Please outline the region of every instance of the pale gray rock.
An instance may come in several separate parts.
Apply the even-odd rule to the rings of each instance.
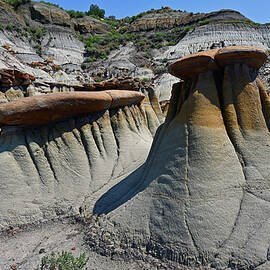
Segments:
[[[12,101],[16,101],[16,100],[24,98],[24,96],[23,92],[19,89],[16,90],[12,87],[6,91],[5,94],[6,98],[9,102]]]
[[[61,83],[74,84],[80,84],[79,80],[77,79],[77,75],[75,74],[68,74],[62,70],[60,70],[58,71],[53,74],[52,73],[52,78],[53,78],[55,82]]]
[[[144,249],[155,258],[178,262],[183,265],[196,266],[203,265],[218,269],[254,269],[262,265],[267,266],[270,239],[269,234],[270,230],[269,215],[270,208],[269,197],[269,161],[270,156],[269,117],[269,98],[256,77],[258,72],[244,64],[233,64],[225,67],[220,77],[212,71],[201,73],[191,80],[174,85],[169,111],[165,122],[157,131],[146,163],[131,174],[101,197],[94,207],[94,214],[104,215],[104,231],[113,234],[112,240],[119,249],[122,245],[133,246],[141,255]],[[94,242],[102,249],[101,238]],[[93,235],[89,231],[89,240]]]
[[[138,67],[138,68],[134,70],[131,74],[132,77],[141,79],[142,80],[146,80],[151,81],[151,80],[154,76],[153,71],[151,69],[147,68],[142,68]]]
[[[2,127],[0,139],[0,159],[1,169],[0,186],[2,202],[0,209],[0,229],[2,230],[12,225],[27,224],[36,221],[43,222],[58,216],[75,215],[79,213],[79,208],[87,201],[90,208],[99,196],[144,162],[152,142],[152,132],[160,123],[154,110],[148,107],[146,110],[143,104],[141,106],[133,105],[67,120],[53,125],[29,128],[17,127]]]
[[[154,85],[155,93],[158,98],[159,102],[160,101],[170,100],[171,95],[171,91],[173,84],[177,83],[179,80],[179,79],[173,76],[168,73],[165,73],[155,79],[153,85]]]
[[[28,86],[26,90],[26,96],[28,97],[35,96],[36,92],[36,89],[35,88],[32,84]]]
[[[54,25],[47,27],[49,31],[42,41],[41,45],[43,48],[43,58],[52,58],[56,64],[60,65],[69,64],[76,64],[81,65],[84,59],[83,55],[84,51],[84,44],[80,41],[78,39],[70,29],[63,29],[62,27],[58,27]]]

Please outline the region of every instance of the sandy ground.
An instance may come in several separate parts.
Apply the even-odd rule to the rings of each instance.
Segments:
[[[121,261],[114,261],[109,258],[99,255],[89,250],[85,244],[83,239],[84,235],[83,230],[83,225],[69,220],[59,221],[51,223],[29,227],[25,229],[14,228],[8,232],[0,234],[0,270],[7,270],[13,269],[20,270],[35,270],[40,269],[40,265],[42,257],[49,255],[53,250],[55,253],[63,251],[69,251],[77,257],[84,252],[90,257],[86,267],[89,270],[126,269],[135,270],[143,269],[136,263],[129,263]],[[74,250],[71,248],[77,248]]]

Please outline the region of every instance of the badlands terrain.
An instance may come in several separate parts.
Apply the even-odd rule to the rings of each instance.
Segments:
[[[270,141],[269,137],[270,117],[270,66],[269,61],[270,39],[270,24],[256,24],[235,10],[224,10],[202,14],[164,8],[121,19],[97,17],[65,10],[52,4],[26,1],[16,7],[0,0],[0,198],[0,269],[42,269],[41,260],[53,252],[69,251],[78,256],[84,252],[89,258],[86,269],[270,269],[269,176]]]

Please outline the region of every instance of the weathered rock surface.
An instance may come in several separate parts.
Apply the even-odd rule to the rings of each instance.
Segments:
[[[215,56],[218,51],[219,50],[212,50],[205,52],[201,52],[183,57],[171,65],[170,65],[168,69],[169,73],[184,80],[185,79],[193,78],[194,77],[198,74],[204,72],[208,70],[216,70],[218,69],[217,65],[215,61]]]
[[[79,213],[84,201],[88,201],[88,205],[93,204],[101,194],[105,192],[124,177],[143,163],[148,152],[152,141],[152,135],[148,127],[149,115],[149,107],[146,113],[143,105],[131,105],[74,118],[55,124],[33,128],[3,127],[0,138],[0,153],[1,173],[0,182],[2,203],[0,209],[0,225],[1,231],[9,226],[13,226],[21,224],[27,224],[38,221],[43,222],[58,216],[71,216]],[[155,119],[155,114],[152,110],[152,118]]]
[[[7,100],[8,102],[9,100],[9,102],[18,100],[24,98],[24,95],[22,91],[18,89],[19,90],[16,90],[12,88],[11,88],[4,93],[6,94],[4,94]]]
[[[224,66],[236,63],[244,63],[250,67],[252,67],[256,69],[259,69],[266,61],[269,55],[268,51],[265,50],[257,47],[247,46],[230,46],[232,47],[227,47],[223,49],[219,50],[215,57],[215,58],[220,66]]]
[[[78,85],[36,83],[36,87],[32,84],[23,88],[10,88],[1,97],[0,112],[1,131],[0,138],[0,163],[4,166],[0,177],[1,197],[5,198],[0,209],[0,230],[17,224],[27,224],[38,221],[42,222],[58,216],[78,214],[83,201],[89,201],[90,205],[94,203],[99,195],[116,183],[123,177],[143,163],[147,155],[154,135],[157,128],[163,121],[163,116],[152,88],[145,89],[145,95],[138,91],[129,91],[121,89],[122,85],[138,86],[138,81],[129,80],[115,80],[98,84],[92,89],[86,89],[88,86]],[[18,82],[28,74],[14,73],[10,83]],[[121,90],[105,90],[110,86],[118,86]],[[20,89],[29,97],[25,98]],[[85,92],[74,91],[81,89]],[[88,91],[95,89],[100,91]]]
[[[192,13],[173,10],[166,8],[157,11],[149,12],[131,23],[118,28],[119,31],[136,32],[146,36],[175,30],[180,32],[190,25],[192,29],[179,42],[176,46],[165,46],[167,42],[162,42],[162,48],[151,50],[151,54],[154,58],[142,51],[138,51],[133,41],[111,52],[108,59],[94,62],[85,73],[80,66],[89,55],[85,54],[84,43],[78,39],[78,33],[85,35],[103,35],[111,31],[112,27],[104,22],[88,16],[73,20],[64,10],[38,2],[32,2],[24,5],[20,5],[16,12],[1,0],[0,5],[0,19],[4,29],[0,33],[0,45],[9,45],[11,50],[0,49],[0,68],[15,68],[34,75],[38,80],[56,82],[68,82],[67,77],[69,77],[73,84],[90,82],[97,72],[105,74],[100,78],[105,79],[126,76],[135,76],[152,82],[160,101],[169,100],[171,85],[179,80],[168,74],[163,60],[171,62],[191,53],[233,45],[253,45],[265,48],[270,48],[269,41],[269,25],[258,26],[251,23],[247,23],[248,19],[238,12],[231,10],[224,10],[208,13]],[[43,62],[48,58],[52,58],[55,64],[61,67],[63,76],[55,75],[56,71],[47,66],[41,68],[28,66],[33,62]],[[264,78],[263,82],[267,88],[270,74],[268,63],[261,71]],[[34,37],[36,32],[42,33],[38,39]],[[13,25],[9,30],[7,24]],[[201,22],[209,23],[201,26]],[[30,25],[30,29],[25,27]],[[162,70],[160,74],[156,72]]]
[[[53,24],[63,26],[71,26],[71,19],[68,13],[61,9],[53,6],[37,2],[31,2],[22,8],[27,9],[30,11],[30,17],[31,19],[43,24]]]
[[[31,126],[47,124],[65,119],[69,117],[74,116],[102,111],[133,104],[139,104],[145,97],[142,93],[134,91],[114,90],[109,91],[95,92],[81,92],[59,93],[25,98],[16,102],[12,102],[0,105],[0,125],[5,126],[3,125],[16,126],[18,125],[23,126]]]
[[[19,86],[28,85],[32,83],[35,79],[35,77],[27,73],[25,73],[15,69],[0,69],[0,87],[6,88],[4,87]]]
[[[190,32],[174,47],[169,48],[165,53],[163,52],[158,58],[160,59],[167,58],[173,61],[186,55],[200,51],[205,51],[214,48],[220,48],[234,45],[257,46],[266,49],[270,47],[269,25],[262,25],[259,27],[254,26],[244,23],[218,23],[216,24],[210,24],[202,26]],[[173,76],[162,81],[158,81],[158,84],[163,84],[165,91],[162,95],[163,100],[167,100],[170,95],[170,84],[177,82]],[[261,69],[259,74],[261,79],[267,88],[269,87],[269,63],[268,60]],[[168,88],[164,86],[168,84]]]
[[[90,16],[86,16],[82,18],[79,18],[75,21],[74,19],[74,26],[75,30],[79,32],[81,34],[89,34],[89,33],[93,35],[96,34],[104,34],[110,31],[111,31],[111,27],[107,24]]]
[[[213,22],[220,21],[247,21],[247,18],[238,12],[233,10],[223,10],[215,12],[207,13],[209,14],[201,13],[193,14],[189,12],[185,12],[179,11],[177,12],[171,9],[163,9],[162,13],[151,13],[144,16],[134,21],[130,26],[128,30],[131,32],[147,31],[156,30],[166,29],[170,29],[174,27],[186,25],[190,25],[202,20],[208,20]]]
[[[210,69],[202,72],[193,78],[174,85],[169,111],[165,122],[157,132],[148,159],[144,165],[101,197],[94,207],[94,214],[108,214],[104,219],[106,232],[111,233],[110,240],[114,246],[121,256],[124,245],[136,247],[133,256],[144,253],[144,249],[154,257],[177,262],[194,267],[203,265],[218,269],[253,269],[267,263],[270,238],[269,237],[269,163],[269,98],[261,82],[257,77],[257,69],[247,64],[246,58],[235,63],[231,54],[232,63],[215,72]],[[89,231],[89,240],[95,250],[104,248],[101,238],[94,238]],[[245,54],[247,50],[238,46],[237,51]]]

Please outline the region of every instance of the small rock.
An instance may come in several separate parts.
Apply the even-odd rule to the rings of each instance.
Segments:
[[[15,90],[15,89],[11,87],[8,91],[6,91],[5,95],[8,101],[13,101],[18,100],[22,98],[24,98],[23,92],[20,90]]]
[[[43,248],[42,247],[39,251],[39,255],[40,254],[46,253],[45,249]]]

